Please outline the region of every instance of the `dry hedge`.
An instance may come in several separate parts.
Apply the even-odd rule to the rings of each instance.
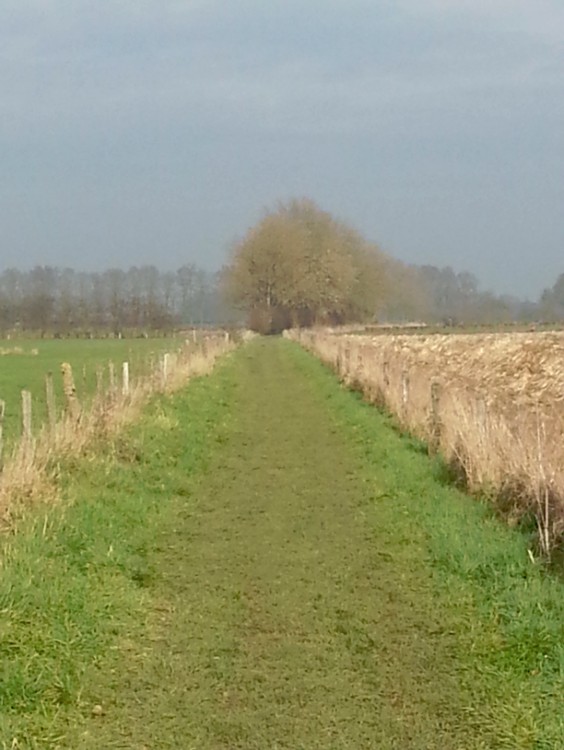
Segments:
[[[305,330],[288,334],[338,371],[343,381],[360,389],[368,398],[395,414],[401,425],[439,451],[464,479],[471,490],[488,491],[514,522],[535,516],[540,549],[547,556],[564,538],[564,333],[501,333],[434,335],[351,335],[329,330]]]

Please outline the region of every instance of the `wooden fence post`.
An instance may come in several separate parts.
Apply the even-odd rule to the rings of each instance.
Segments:
[[[109,383],[109,389],[110,397],[113,401],[116,391],[116,381],[115,366],[113,361],[109,361],[108,365]]]
[[[49,371],[45,377],[45,387],[47,410],[49,429],[52,434],[55,430],[56,424],[56,406],[52,371]]]
[[[3,442],[3,431],[5,412],[5,401],[0,400],[0,472],[3,468],[3,451],[4,447]]]
[[[32,442],[32,396],[30,391],[22,390],[21,392],[22,406],[22,438],[27,451]]]
[[[403,369],[401,376],[402,400],[402,418],[404,422],[407,422],[407,413],[409,398],[409,388],[410,384],[409,373],[407,369]]]
[[[337,375],[341,378],[343,377],[343,365],[342,350],[343,344],[339,340],[337,343],[336,350],[335,367]]]
[[[122,367],[122,391],[123,395],[127,397],[130,391],[129,370],[129,362],[123,362]]]
[[[351,363],[351,347],[349,342],[345,342],[344,347],[344,351],[343,356],[344,364],[343,362],[344,371],[343,375],[345,380],[350,377]]]
[[[72,418],[78,420],[80,413],[80,406],[76,391],[72,369],[71,365],[68,363],[63,363],[61,366],[61,371],[63,378],[63,389],[68,413],[70,414]]]
[[[357,351],[357,374],[356,378],[358,383],[362,392],[364,384],[363,382],[364,372],[364,355],[362,346],[358,344]]]
[[[166,388],[169,372],[169,363],[170,357],[169,353],[165,353],[162,358],[161,363],[161,372],[162,384],[163,388]]]
[[[440,448],[441,430],[441,422],[439,410],[440,404],[440,394],[441,388],[439,380],[434,379],[431,383],[431,404],[430,427],[430,447],[433,452],[435,452]]]
[[[383,363],[382,367],[383,375],[383,381],[385,388],[388,388],[390,383],[389,378],[389,364],[388,360],[384,360]]]

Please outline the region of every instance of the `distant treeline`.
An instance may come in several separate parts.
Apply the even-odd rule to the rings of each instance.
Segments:
[[[415,266],[398,261],[306,198],[285,203],[270,211],[234,246],[229,265],[214,274],[188,263],[174,272],[163,272],[152,266],[133,267],[128,270],[110,269],[98,274],[40,265],[27,272],[9,269],[0,273],[0,336],[13,331],[26,331],[55,335],[169,331],[177,327],[243,323],[260,332],[276,332],[292,326],[370,322],[394,322],[417,321],[444,325],[552,322],[564,320],[564,272],[536,303],[481,290],[474,274],[429,265]]]
[[[538,304],[507,295],[498,295],[481,289],[477,278],[469,272],[456,272],[450,267],[438,268],[434,266],[426,265],[408,267],[408,299],[411,299],[413,314],[412,318],[427,322],[458,325],[465,324],[492,324],[516,322],[534,322],[542,317]]]
[[[0,331],[4,333],[21,330],[63,336],[71,334],[109,332],[117,334],[127,330],[144,331],[162,331],[185,325],[190,326],[212,325],[225,320],[229,315],[222,302],[219,290],[219,274],[208,272],[192,264],[186,264],[174,272],[162,272],[153,266],[132,267],[128,270],[110,269],[101,273],[91,273],[47,266],[38,266],[29,271],[9,269],[0,274]]]
[[[405,269],[407,284],[407,293],[399,296],[399,308],[395,310],[389,307],[384,311],[384,315],[389,313],[392,320],[405,315],[411,304],[411,319],[418,319],[432,323],[475,324],[520,323],[546,322],[552,323],[564,321],[564,272],[551,288],[544,290],[538,301],[531,301],[508,295],[496,295],[491,292],[481,290],[477,278],[469,272],[456,272],[450,267],[438,268],[434,266],[424,265],[422,266],[410,266]]]
[[[268,212],[234,247],[230,264],[224,274],[226,292],[233,305],[246,313],[249,326],[261,332],[274,332],[293,326],[306,326],[318,323],[335,325],[363,321],[397,322],[412,321],[457,325],[555,320],[564,314],[564,276],[536,303],[482,291],[475,276],[467,272],[457,273],[450,268],[408,265],[393,258],[365,239],[355,230],[319,208],[314,202],[306,198],[283,204]]]

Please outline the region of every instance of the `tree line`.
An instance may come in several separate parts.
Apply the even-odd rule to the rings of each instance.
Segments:
[[[307,198],[280,204],[268,212],[233,247],[228,265],[213,274],[189,263],[172,272],[161,272],[154,265],[108,270],[97,274],[65,268],[38,266],[29,271],[7,269],[0,274],[0,334],[21,330],[60,335],[137,331],[167,331],[176,327],[232,323],[246,325],[262,333],[278,332],[287,327],[374,321],[383,322],[419,321],[428,323],[461,324],[548,321],[564,320],[564,272],[536,303],[481,290],[475,276],[446,267],[408,265],[392,257]]]
[[[214,324],[224,319],[227,315],[220,294],[220,274],[207,272],[193,264],[186,264],[174,272],[162,272],[153,266],[132,267],[128,270],[110,269],[100,273],[92,273],[48,266],[38,266],[28,271],[7,268],[0,275],[0,331],[5,333],[18,330],[65,336],[70,334],[111,332],[117,335],[125,331],[165,331],[181,325],[197,326]]]
[[[265,213],[261,220],[233,247],[231,261],[224,274],[225,291],[231,303],[246,313],[249,326],[261,332],[275,332],[294,325],[331,324],[368,321],[394,322],[419,320],[423,322],[451,324],[532,321],[542,317],[541,305],[482,291],[475,276],[467,272],[457,273],[450,268],[409,265],[391,257],[346,224],[337,220],[308,199],[291,201]]]
[[[564,320],[564,273],[561,273],[553,286],[544,290],[541,296],[539,305],[541,314],[545,319],[552,320]]]

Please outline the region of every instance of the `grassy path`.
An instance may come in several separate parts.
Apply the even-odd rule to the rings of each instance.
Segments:
[[[155,676],[138,706],[125,706],[124,730],[130,733],[131,712],[137,713],[131,747],[149,737],[149,747],[172,747],[183,738],[193,748],[318,748],[406,747],[412,739],[419,738],[414,746],[449,748],[453,729],[449,715],[458,698],[453,674],[445,674],[436,657],[446,649],[431,597],[413,551],[404,554],[405,565],[398,569],[375,539],[376,518],[371,508],[371,487],[358,475],[358,466],[325,407],[282,349],[270,346],[244,356],[239,381],[236,425],[201,485],[198,502],[187,519],[178,519],[178,542],[168,551],[162,585],[175,618],[163,626],[151,661]]]
[[[140,457],[134,481],[156,500],[149,534],[143,539],[143,563],[136,568],[140,605],[128,603],[132,618],[125,629],[117,623],[114,647],[101,651],[95,667],[84,671],[80,707],[53,717],[51,745],[29,742],[29,747],[227,750],[312,750],[316,749],[491,750],[495,748],[543,750],[563,746],[564,728],[558,714],[562,654],[561,587],[529,570],[523,540],[498,526],[485,509],[439,483],[436,468],[411,444],[395,435],[380,416],[340,389],[320,365],[286,341],[259,342],[238,353],[212,380],[215,389],[206,396],[216,404],[204,420],[207,444],[189,481],[181,479],[195,454],[188,434],[197,428],[194,397],[180,396],[152,417],[151,439],[143,432],[131,438]],[[101,704],[100,716],[90,716],[91,705]],[[159,490],[170,497],[159,510]]]

